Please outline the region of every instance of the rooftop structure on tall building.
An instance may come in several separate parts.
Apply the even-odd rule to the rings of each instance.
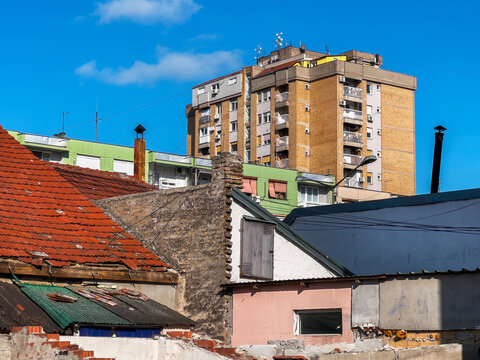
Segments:
[[[353,50],[333,56],[300,48],[289,46],[274,51],[257,59],[257,65],[244,67],[240,71],[207,81],[192,88],[192,104],[186,106],[186,115],[188,119],[188,155],[208,158],[222,152],[237,153],[245,162],[318,174],[331,174],[338,180],[348,175],[337,190],[337,200],[352,201],[378,197],[380,192],[408,195],[415,195],[415,135],[414,98],[416,87],[416,77],[382,69],[383,58],[379,55]],[[377,161],[356,168],[368,154],[376,156]]]

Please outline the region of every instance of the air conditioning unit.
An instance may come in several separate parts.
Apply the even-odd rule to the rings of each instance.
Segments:
[[[372,122],[373,120],[372,115],[367,114],[367,120],[368,122]]]
[[[219,120],[220,118],[220,114],[215,114],[214,117],[215,120]]]
[[[184,169],[186,168],[179,167],[176,169],[176,173],[179,175],[185,175],[186,170]]]
[[[212,89],[212,95],[214,95],[218,93],[219,91],[219,89]]]
[[[358,180],[358,182],[363,183],[365,182],[365,178],[363,177],[359,177]]]
[[[341,83],[345,83],[345,76],[339,76],[339,82]]]
[[[221,139],[221,135],[216,135],[215,138],[216,141],[219,141]]]
[[[340,100],[339,105],[342,106],[346,106],[346,101],[344,100]]]
[[[372,57],[371,59],[370,57],[370,62],[376,64],[377,62],[376,57]]]
[[[308,134],[310,133],[309,127],[306,127],[305,129],[305,133]]]
[[[215,127],[211,126],[209,126],[208,129],[209,132],[212,133],[214,131]]]

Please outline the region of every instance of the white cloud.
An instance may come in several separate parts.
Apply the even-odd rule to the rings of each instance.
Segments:
[[[219,37],[215,34],[210,34],[202,33],[204,34],[200,34],[194,37],[189,39],[191,41],[213,41],[217,39]]]
[[[170,52],[166,49],[162,47],[157,47],[158,61],[151,64],[140,61],[135,61],[129,68],[119,67],[115,69],[107,67],[99,70],[95,61],[93,60],[84,64],[76,69],[75,73],[80,76],[91,78],[110,84],[123,86],[135,84],[144,85],[151,85],[160,80],[176,80],[180,81],[203,80],[213,77],[219,74],[234,71],[241,67],[241,60],[239,51],[218,51],[210,53]]]
[[[106,2],[98,3],[93,15],[98,16],[100,23],[109,23],[116,20],[126,20],[143,24],[153,24],[157,23],[172,24],[182,23],[199,10],[202,7],[193,0],[110,0]]]

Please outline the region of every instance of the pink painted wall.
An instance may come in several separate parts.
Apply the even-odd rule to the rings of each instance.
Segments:
[[[353,335],[351,329],[351,284],[347,282],[338,283],[330,282],[326,283],[310,284],[308,288],[293,284],[284,284],[273,286],[262,286],[257,290],[250,288],[238,288],[233,291],[233,327],[232,346],[251,344],[267,344],[267,340],[284,340],[296,338],[304,340],[306,345],[314,345],[329,344],[341,342],[353,342]],[[342,309],[342,335],[320,335],[312,336],[294,335],[294,310],[332,309],[333,308]]]

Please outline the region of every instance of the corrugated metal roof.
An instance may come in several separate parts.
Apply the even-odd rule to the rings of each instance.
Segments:
[[[7,330],[14,326],[42,326],[46,332],[57,333],[61,331],[61,328],[36,304],[27,296],[23,293],[17,285],[4,282],[0,282],[0,329],[5,329]]]
[[[110,325],[130,325],[131,323],[127,320],[122,318],[110,311],[97,304],[92,302],[68,289],[68,288],[51,285],[44,285],[24,284],[21,289],[27,295],[37,304],[59,325],[64,329],[72,324]],[[49,299],[47,294],[57,293],[78,298],[76,302],[72,303],[60,302]]]

